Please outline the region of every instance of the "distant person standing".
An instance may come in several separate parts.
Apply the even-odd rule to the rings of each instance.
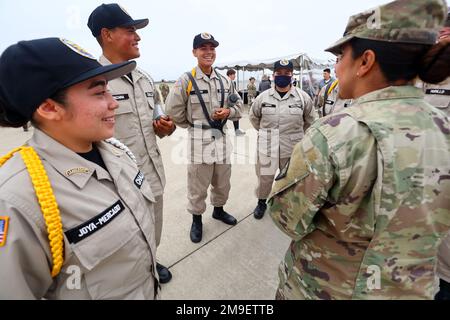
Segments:
[[[277,170],[283,168],[287,163],[295,145],[302,140],[305,131],[311,126],[318,116],[311,99],[306,92],[292,85],[293,65],[289,60],[284,59],[274,63],[274,75],[275,87],[265,91],[258,96],[252,104],[249,117],[252,125],[258,132],[256,175],[258,179],[256,194],[258,201],[257,205],[253,212],[255,219],[261,219],[266,211],[266,200],[271,190],[275,175]]]
[[[269,75],[264,75],[263,74],[262,79],[259,85],[259,92],[260,94],[265,91],[271,88],[271,82],[268,76]]]
[[[257,95],[257,88],[255,82],[255,78],[253,77],[251,77],[247,86],[248,96],[248,105],[249,103],[250,107]]]
[[[231,82],[233,87],[237,90],[236,82],[235,80],[236,76],[236,72],[234,69],[230,69],[227,71],[227,75]],[[234,129],[235,129],[235,133],[237,136],[241,135],[245,135],[245,132],[241,131],[239,128],[239,120],[235,120],[237,121],[233,121]]]
[[[169,93],[170,89],[168,85],[165,81],[166,80],[162,79],[160,85],[159,84],[159,89],[162,95],[164,103],[166,102],[166,99]]]
[[[317,94],[321,91],[324,86],[326,86],[331,83],[335,80],[332,76],[331,78],[331,70],[328,68],[327,68],[323,70],[323,78],[319,83],[319,87],[317,93]]]

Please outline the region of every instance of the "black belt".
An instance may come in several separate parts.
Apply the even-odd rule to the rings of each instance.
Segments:
[[[217,139],[222,138],[225,134],[224,132],[219,129],[215,128],[211,128],[209,125],[201,124],[194,124],[190,123],[190,126],[194,128],[205,130],[212,130],[212,138]]]

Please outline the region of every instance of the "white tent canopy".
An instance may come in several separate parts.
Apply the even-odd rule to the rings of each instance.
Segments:
[[[235,62],[218,64],[216,67],[220,70],[228,69],[232,69],[250,71],[258,71],[262,70],[267,69],[273,70],[273,66],[276,61],[283,59],[287,59],[291,61],[294,66],[294,70],[307,70],[319,68],[326,67],[330,65],[330,61],[322,61],[310,58],[307,54],[303,53],[299,53],[297,54],[275,58],[260,60],[244,60]]]
[[[268,69],[273,71],[273,67],[275,62],[282,59],[287,59],[292,62],[294,67],[294,71],[299,71],[300,79],[303,79],[304,74],[312,71],[329,67],[335,63],[331,61],[332,60],[328,61],[315,59],[310,58],[307,54],[303,53],[296,54],[280,57],[268,59],[260,60],[245,60],[234,62],[218,64],[216,68],[220,70],[233,69],[238,70],[237,77],[238,79],[237,84],[238,90],[240,86],[239,75],[239,71],[243,71],[245,78],[245,72],[262,71]],[[299,85],[303,90],[303,81],[300,81]],[[311,73],[309,76],[312,77]]]

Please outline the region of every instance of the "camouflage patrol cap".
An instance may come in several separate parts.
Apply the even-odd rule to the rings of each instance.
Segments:
[[[325,50],[338,55],[341,46],[354,38],[358,38],[391,42],[404,43],[428,44],[432,45],[436,43],[438,30],[442,27],[447,15],[447,5],[445,0],[397,0],[352,16],[350,18],[342,38]]]

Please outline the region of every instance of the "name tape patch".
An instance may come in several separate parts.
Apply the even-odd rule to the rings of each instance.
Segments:
[[[125,208],[120,199],[118,201],[98,215],[84,223],[72,229],[65,232],[65,234],[71,244],[75,244],[79,242],[93,234],[101,229],[107,225],[121,213],[122,213]]]
[[[134,183],[140,190],[141,188],[145,178],[143,173],[139,171],[137,175],[134,180]]]
[[[450,90],[446,89],[427,89],[426,92],[426,94],[433,95],[442,95],[449,96],[450,94]]]
[[[113,97],[116,101],[120,101],[127,100],[129,99],[129,95],[127,94],[116,94],[118,95],[113,95]]]
[[[154,97],[154,93],[152,92],[145,92],[146,97],[147,97],[149,98]]]
[[[199,90],[200,92],[200,94],[207,94],[208,92],[208,90]],[[189,93],[192,95],[196,94],[196,92],[197,91],[193,90]]]

